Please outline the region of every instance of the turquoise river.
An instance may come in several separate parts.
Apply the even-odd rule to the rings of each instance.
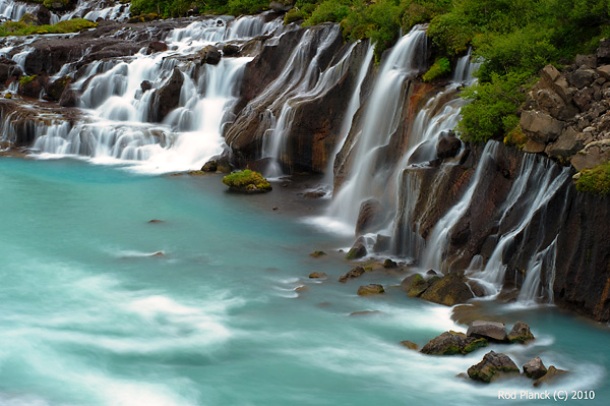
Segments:
[[[548,306],[528,309],[506,306],[494,310],[508,321],[527,321],[538,339],[526,346],[491,346],[509,355],[520,365],[535,356],[571,373],[556,384],[535,389],[525,377],[486,385],[476,384],[458,375],[479,361],[488,349],[462,357],[432,357],[401,347],[400,340],[411,340],[421,345],[449,328],[465,332],[465,326],[454,323],[448,308],[409,298],[397,287],[405,274],[371,273],[342,285],[336,279],[352,267],[338,251],[352,242],[314,228],[306,219],[320,214],[321,204],[300,199],[294,190],[278,187],[270,195],[244,196],[227,193],[218,175],[200,177],[141,174],[122,166],[96,165],[71,159],[45,160],[2,158],[0,162],[0,406],[93,405],[115,406],[206,405],[402,405],[547,404],[555,400],[531,401],[519,398],[567,392],[569,404],[606,404],[610,398],[610,333],[607,326],[594,324]],[[375,298],[355,295],[359,284],[382,283],[388,292]],[[321,282],[308,279],[311,271],[327,272],[329,278]],[[594,396],[593,400],[570,399],[578,390]],[[322,249],[330,255],[313,259],[308,253]],[[518,399],[499,399],[507,394]]]

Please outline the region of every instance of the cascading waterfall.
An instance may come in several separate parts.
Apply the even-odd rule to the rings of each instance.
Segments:
[[[350,50],[337,64],[330,67],[323,72],[320,72],[319,60],[326,50],[340,35],[339,27],[334,25],[326,28],[323,43],[318,45],[314,42],[315,32],[307,31],[286,64],[286,68],[280,76],[262,96],[266,98],[272,92],[277,94],[275,101],[267,110],[272,114],[281,104],[281,109],[274,128],[267,131],[263,140],[263,146],[262,157],[271,159],[264,175],[271,177],[280,177],[283,173],[280,164],[280,158],[285,141],[290,129],[294,112],[294,106],[302,100],[314,99],[337,82],[348,65],[346,62],[354,46]],[[310,61],[307,56],[312,53],[312,49],[316,53]]]
[[[519,244],[517,237],[523,234],[532,233],[535,237],[535,246],[533,251],[537,253],[530,262],[526,273],[532,272],[530,279],[526,285],[533,285],[535,280],[539,281],[535,285],[527,288],[530,293],[523,293],[522,300],[532,299],[538,289],[541,267],[545,267],[550,273],[554,267],[554,249],[555,241],[544,247],[544,230],[531,227],[534,216],[540,213],[544,214],[549,202],[571,176],[568,168],[564,168],[558,173],[539,157],[533,154],[529,154],[524,157],[520,170],[501,210],[502,216],[498,223],[501,230],[511,214],[520,213],[517,224],[500,236],[497,245],[481,272],[471,272],[471,276],[482,284],[490,295],[496,294],[501,291],[505,278],[507,267],[505,253],[515,244]]]
[[[33,8],[32,6],[21,2],[16,2],[12,0],[0,0],[0,21],[4,20],[17,21],[21,19],[26,13],[31,11]]]
[[[334,180],[334,172],[333,168],[336,157],[343,147],[351,130],[355,116],[362,103],[361,96],[362,86],[366,78],[374,58],[374,45],[369,43],[364,61],[359,71],[355,87],[346,110],[339,135],[338,141],[332,154],[333,159],[330,159],[325,175],[324,179],[322,183],[328,186],[332,192]]]
[[[375,188],[385,188],[386,179],[379,179],[374,170],[378,157],[379,150],[389,143],[391,137],[398,125],[404,100],[404,94],[403,83],[421,69],[424,54],[423,49],[426,44],[426,35],[423,26],[416,26],[411,32],[402,38],[395,46],[382,67],[366,108],[362,133],[358,140],[353,160],[354,164],[351,176],[347,179],[333,199],[328,212],[329,216],[336,219],[340,223],[351,225],[355,224],[360,207],[360,203],[368,198],[377,194]]]
[[[86,114],[86,119],[76,125],[67,133],[63,131],[50,131],[37,139],[33,147],[44,154],[59,154],[84,155],[95,159],[99,162],[132,161],[144,161],[139,166],[148,171],[168,171],[198,168],[210,158],[223,152],[226,147],[221,135],[223,123],[235,100],[245,64],[251,61],[252,57],[222,58],[217,65],[203,65],[198,72],[188,65],[182,64],[175,56],[191,54],[218,39],[244,40],[277,29],[277,23],[263,23],[260,17],[245,17],[245,23],[227,18],[194,23],[183,29],[175,30],[166,37],[170,50],[150,55],[139,54],[130,59],[109,63],[99,61],[92,63],[73,86],[81,91],[80,106]],[[181,81],[179,106],[167,115],[161,123],[155,123],[154,111],[164,102],[156,99],[154,94],[174,79]],[[153,90],[145,90],[142,83],[148,83]],[[197,28],[208,27],[203,34]]]
[[[123,4],[119,2],[114,2],[110,1],[106,2],[101,2],[93,0],[79,0],[74,9],[64,14],[60,18],[61,22],[75,18],[84,18],[92,21],[96,21],[99,19],[117,21],[126,21],[130,16],[130,10],[131,4]]]

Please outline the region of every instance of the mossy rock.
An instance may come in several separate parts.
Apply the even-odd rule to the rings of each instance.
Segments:
[[[465,334],[453,331],[449,331],[443,333],[439,336],[431,340],[424,346],[420,352],[430,355],[454,355],[459,354],[464,355],[486,346],[488,345],[488,341],[483,338],[467,337]]]
[[[434,276],[428,280],[429,287],[422,293],[420,297],[425,300],[448,306],[453,306],[457,304],[463,303],[474,297],[470,289],[465,282],[462,274],[456,273],[451,273],[442,278]]]
[[[606,196],[610,195],[610,161],[590,169],[583,170],[575,177],[577,191],[590,193],[602,196]]]
[[[259,173],[248,169],[241,171],[237,171],[223,177],[223,183],[228,186],[231,191],[250,194],[268,192],[272,190],[271,184]]]
[[[365,296],[376,295],[385,293],[385,291],[382,285],[376,284],[370,284],[368,285],[360,286],[357,292],[358,296]]]
[[[484,356],[482,361],[477,364],[470,367],[467,372],[469,377],[474,380],[486,383],[489,383],[500,378],[519,375],[520,371],[516,364],[506,355],[501,353],[497,353],[491,351]]]
[[[404,279],[401,284],[402,287],[406,292],[409,297],[417,297],[421,295],[429,286],[427,281],[420,274],[416,273],[416,274],[411,275]]]

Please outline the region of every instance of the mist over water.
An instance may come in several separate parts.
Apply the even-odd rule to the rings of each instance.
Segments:
[[[0,282],[0,405],[324,405],[414,404],[496,402],[498,389],[522,390],[532,384],[523,378],[482,387],[455,376],[480,360],[485,351],[462,357],[429,357],[401,347],[398,343],[406,338],[421,345],[445,330],[465,330],[451,320],[449,308],[407,298],[397,286],[404,275],[364,275],[361,280],[340,284],[336,279],[352,267],[333,252],[346,243],[299,222],[299,217],[281,212],[290,192],[276,192],[273,202],[269,196],[238,196],[225,193],[217,175],[204,178],[141,175],[120,167],[91,165],[82,161],[62,160],[46,161],[0,159],[0,180],[2,236]],[[490,347],[507,353],[521,365],[533,356],[573,372],[560,388],[593,389],[599,398],[609,395],[607,372],[610,360],[606,354],[607,331],[559,314],[547,306],[537,310],[497,309],[505,318],[529,321],[538,340],[529,346]],[[382,297],[364,298],[355,295],[358,284],[383,283],[388,293]],[[327,272],[328,280],[316,281],[306,278],[311,271]],[[310,258],[309,253],[322,248],[331,255],[318,259]]]

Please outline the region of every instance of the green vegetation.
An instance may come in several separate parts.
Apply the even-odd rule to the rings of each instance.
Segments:
[[[430,82],[434,80],[445,76],[451,72],[451,63],[449,59],[445,57],[442,57],[437,59],[429,69],[421,78],[426,82]]]
[[[21,76],[21,79],[20,77],[19,82],[20,86],[25,86],[33,81],[37,78],[37,75],[32,75],[28,76]]]
[[[610,195],[610,161],[590,169],[581,171],[580,175],[576,181],[576,189],[582,192],[587,192],[603,196],[607,196]]]
[[[222,182],[230,188],[231,190],[248,193],[265,192],[272,190],[272,185],[259,173],[248,169],[241,171],[237,171],[223,177]]]
[[[35,25],[27,23],[25,18],[19,21],[9,21],[0,25],[0,36],[20,36],[38,34],[65,33],[76,32],[85,29],[96,27],[98,24],[84,19],[74,19],[60,22],[53,25]]]

